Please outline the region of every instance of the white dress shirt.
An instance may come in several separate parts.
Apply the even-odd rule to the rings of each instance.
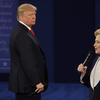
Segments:
[[[27,25],[21,21],[19,19],[19,23],[23,24],[25,26],[30,30],[32,29]]]
[[[91,72],[90,77],[90,83],[93,90],[94,88],[98,83],[100,80],[100,57],[99,57],[96,62]]]

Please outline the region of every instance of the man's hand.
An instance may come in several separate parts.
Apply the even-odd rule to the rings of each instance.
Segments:
[[[44,85],[41,83],[40,83],[36,85],[36,89],[35,92],[38,93],[42,92],[44,89]]]

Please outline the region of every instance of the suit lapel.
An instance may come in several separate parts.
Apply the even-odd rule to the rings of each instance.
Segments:
[[[27,33],[27,34],[33,41],[38,47],[39,45],[39,43],[37,38],[36,37],[35,35],[33,38],[32,34],[27,27],[18,22],[18,26]]]

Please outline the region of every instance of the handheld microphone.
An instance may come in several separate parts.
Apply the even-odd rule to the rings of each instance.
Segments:
[[[95,53],[94,52],[93,48],[92,50],[90,50],[83,63],[84,66],[87,66],[90,62],[91,64],[92,58],[93,58]]]

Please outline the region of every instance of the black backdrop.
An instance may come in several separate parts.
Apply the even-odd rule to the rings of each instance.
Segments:
[[[94,41],[93,40],[94,37],[93,34],[95,23],[95,4],[94,0],[63,0],[63,2],[56,0],[55,1],[55,36],[54,34],[55,40],[55,77],[55,81],[58,82],[79,82],[79,74],[77,71],[77,65],[84,61],[86,55],[93,44]]]

